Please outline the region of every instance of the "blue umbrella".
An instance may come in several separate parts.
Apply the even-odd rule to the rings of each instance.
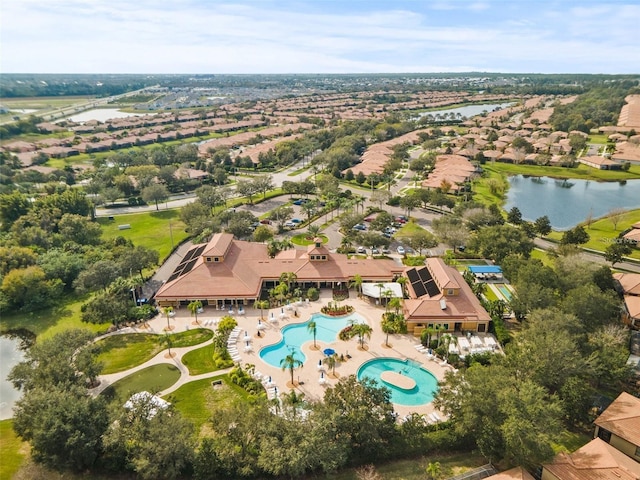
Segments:
[[[335,350],[330,348],[327,348],[323,350],[323,352],[326,356],[330,356],[335,354]]]

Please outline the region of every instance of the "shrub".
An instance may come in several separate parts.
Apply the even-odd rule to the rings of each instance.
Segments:
[[[307,291],[307,298],[312,301],[315,301],[319,299],[319,293],[318,289],[314,288],[315,287],[310,287]]]

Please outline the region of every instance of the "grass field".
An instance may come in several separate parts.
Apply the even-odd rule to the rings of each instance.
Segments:
[[[213,359],[213,356],[215,351],[214,346],[210,344],[186,353],[182,359],[183,364],[188,368],[190,375],[197,375],[217,370],[217,366]]]
[[[102,239],[107,240],[120,236],[130,240],[137,246],[143,246],[158,251],[161,262],[168,257],[174,247],[178,245],[189,236],[185,231],[185,225],[179,218],[179,210],[175,209],[134,214],[118,215],[113,221],[103,216],[97,220],[102,227]],[[125,230],[119,230],[118,225],[129,224],[132,228]]]
[[[31,313],[21,313],[3,314],[0,318],[0,331],[20,329],[26,329],[32,332],[36,335],[38,340],[50,338],[56,334],[61,333],[73,328],[87,329],[97,334],[106,332],[111,323],[99,324],[82,323],[80,312],[81,305],[89,298],[87,297],[68,296],[62,300],[58,306],[45,309]]]
[[[17,472],[25,458],[28,450],[28,444],[22,442],[18,436],[14,433],[12,420],[0,420],[0,480],[9,480]]]
[[[133,394],[144,391],[152,393],[156,393],[168,388],[176,382],[180,376],[180,372],[178,368],[173,365],[167,363],[163,363],[146,368],[123,378],[107,388],[102,394],[113,402],[120,404],[124,404]]]
[[[538,249],[534,249],[531,253],[531,258],[535,258],[540,260],[546,266],[553,266],[554,261],[553,260],[546,251]]]
[[[296,245],[307,246],[313,244],[314,237],[310,237],[307,233],[302,233],[296,235],[291,238],[291,242]],[[321,234],[317,236],[322,239],[323,244],[328,242],[328,236]]]
[[[187,383],[163,399],[171,403],[182,415],[193,423],[197,431],[211,418],[211,406],[217,402],[226,402],[236,395],[233,389],[223,387],[214,389],[212,387],[212,382],[218,380],[222,380],[226,386],[228,382],[228,377],[224,375],[214,377]]]
[[[166,348],[165,335],[135,333],[111,336],[101,340],[96,344],[101,350],[96,360],[104,365],[102,374],[109,374],[123,371],[141,364],[149,360]],[[207,329],[196,329],[170,335],[172,348],[180,348],[200,344],[212,338],[213,332]]]
[[[605,217],[595,221],[588,229],[585,225],[585,229],[590,236],[590,240],[585,244],[582,247],[598,251],[604,251],[620,233],[628,228],[635,223],[640,222],[640,209],[635,209],[627,212],[623,215],[617,226],[617,229],[614,230],[613,224],[610,218]],[[548,237],[550,240],[560,241],[564,232],[553,231]],[[631,258],[640,259],[640,249],[634,248],[630,256]]]
[[[496,162],[483,165],[485,170],[503,175],[514,175],[547,176],[555,178],[566,178],[603,181],[630,179],[635,179],[640,178],[640,165],[632,165],[629,172],[609,170],[600,170],[581,164],[575,168],[529,165],[519,165]]]

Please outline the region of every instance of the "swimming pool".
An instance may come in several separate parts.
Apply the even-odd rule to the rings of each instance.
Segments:
[[[275,344],[267,346],[261,349],[259,353],[261,359],[270,365],[279,368],[281,360],[292,352],[298,360],[304,362],[306,359],[300,348],[302,344],[313,340],[313,335],[308,329],[308,325],[312,320],[316,322],[316,342],[331,343],[337,340],[338,333],[344,328],[352,323],[366,323],[363,317],[355,313],[350,314],[346,316],[336,317],[327,316],[320,313],[315,313],[307,322],[284,326],[281,330],[282,336],[282,340]]]
[[[503,284],[496,284],[496,288],[500,291],[507,301],[510,301],[512,297],[512,293],[510,289]]]
[[[379,386],[386,386],[391,392],[391,401],[396,404],[408,406],[412,406],[423,405],[431,402],[438,389],[438,381],[432,373],[425,369],[418,363],[408,359],[404,360],[393,358],[375,358],[364,363],[358,370],[357,379],[361,380],[366,377],[375,380]],[[401,375],[407,376],[415,382],[415,386],[410,389],[404,389],[386,381],[381,378],[384,372],[394,372]]]

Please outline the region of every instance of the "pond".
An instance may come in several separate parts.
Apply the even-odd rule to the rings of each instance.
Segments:
[[[504,208],[508,211],[515,206],[521,211],[523,219],[530,221],[545,215],[549,217],[552,227],[557,230],[567,230],[582,222],[590,215],[594,218],[602,217],[615,208],[633,209],[640,208],[640,180],[630,180],[618,182],[601,182],[573,179],[565,180],[546,177],[527,177],[519,175],[509,177],[510,186],[507,195],[507,200]]]
[[[420,113],[418,118],[429,115],[447,115],[451,113],[455,114],[459,114],[463,117],[470,118],[474,116],[482,114],[484,112],[490,112],[496,109],[502,109],[513,105],[513,102],[506,102],[508,103],[492,104],[480,104],[468,105],[460,107],[435,110]]]
[[[102,109],[91,109],[68,117],[65,119],[75,122],[85,122],[95,120],[103,122],[109,119],[118,118],[124,118],[134,116],[141,116],[142,114],[124,112],[115,108],[106,108]]]
[[[19,337],[0,335],[0,420],[11,418],[13,415],[13,407],[15,403],[21,396],[21,392],[15,389],[10,381],[7,380],[7,377],[13,367],[24,359],[24,352],[21,348],[23,343]]]

